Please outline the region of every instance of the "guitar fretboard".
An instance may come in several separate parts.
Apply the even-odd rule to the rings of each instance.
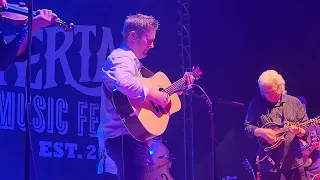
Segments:
[[[180,90],[181,90],[182,86],[186,83],[186,78],[185,76],[175,82],[173,84],[163,90],[169,94],[169,96],[175,93]]]
[[[311,144],[308,144],[306,145],[301,148],[302,153],[303,152],[305,151],[311,147]]]
[[[320,124],[320,117],[316,117],[318,118],[311,119],[302,123],[299,124],[298,127],[308,127],[318,125]],[[282,128],[278,130],[277,129],[277,133],[278,135],[286,132],[289,131],[290,127],[288,126],[283,128]]]

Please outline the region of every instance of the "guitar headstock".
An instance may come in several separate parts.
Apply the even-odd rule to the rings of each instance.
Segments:
[[[192,70],[192,74],[196,80],[200,79],[200,78],[202,74],[202,73],[199,67],[197,66],[195,67],[193,67]]]
[[[253,171],[253,169],[250,164],[248,160],[249,159],[245,159],[243,162],[244,168],[248,171],[252,173]]]

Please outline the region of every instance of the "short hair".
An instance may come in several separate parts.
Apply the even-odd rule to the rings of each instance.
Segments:
[[[297,99],[299,99],[301,103],[307,105],[307,99],[303,96],[296,96]]]
[[[124,40],[126,40],[128,36],[128,34],[132,31],[136,31],[139,37],[141,37],[143,34],[144,33],[148,31],[153,30],[157,31],[158,30],[160,25],[158,21],[153,16],[140,14],[135,14],[137,15],[130,15],[126,18],[124,23],[122,32]]]
[[[282,75],[277,72],[278,71],[272,70],[265,70],[260,76],[258,80],[258,82],[259,86],[264,85],[270,85],[274,84],[278,86],[280,89],[282,93],[282,94],[286,94],[287,92],[285,88],[285,81],[282,76]]]

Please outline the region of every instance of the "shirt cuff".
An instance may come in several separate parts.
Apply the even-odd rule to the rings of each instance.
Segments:
[[[245,131],[246,131],[249,138],[255,138],[254,132],[256,128],[257,129],[259,127],[252,125],[248,124],[247,126],[246,124]]]
[[[255,126],[252,126],[251,130],[250,128],[250,132],[253,138],[254,136],[255,138],[255,133],[254,135],[255,129],[259,128]]]

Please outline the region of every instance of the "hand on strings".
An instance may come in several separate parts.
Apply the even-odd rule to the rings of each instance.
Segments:
[[[267,141],[268,143],[272,145],[273,144],[277,141],[277,139],[276,132],[274,130],[265,128],[257,128],[254,133],[255,133],[255,136],[260,137],[261,137]]]
[[[311,145],[311,149],[317,149],[319,147],[320,143],[318,142],[312,142]]]
[[[194,83],[195,79],[193,75],[191,73],[187,72],[183,75],[186,77],[187,82],[187,86],[188,88]]]
[[[293,134],[297,135],[301,133],[301,130],[298,126],[294,125],[290,125],[289,132]]]
[[[46,27],[54,23],[55,23],[56,19],[57,19],[57,15],[50,10],[46,9],[40,9],[42,10],[37,10],[37,14],[39,14],[33,18],[33,26],[37,29]]]
[[[193,75],[190,74],[192,73],[187,72],[183,75],[186,77],[186,82],[187,80],[186,85],[187,85],[186,89],[189,89],[193,83],[194,83],[195,79]],[[176,93],[179,95],[183,94],[184,90],[182,90]]]
[[[270,129],[265,129],[264,132],[263,138],[270,144],[272,145],[273,144],[277,141],[276,132],[274,130]]]
[[[149,89],[149,91],[148,95],[150,99],[151,100],[157,105],[162,106],[160,107],[165,108],[166,105],[170,102],[170,98],[168,94],[164,92],[159,91],[157,90]]]

